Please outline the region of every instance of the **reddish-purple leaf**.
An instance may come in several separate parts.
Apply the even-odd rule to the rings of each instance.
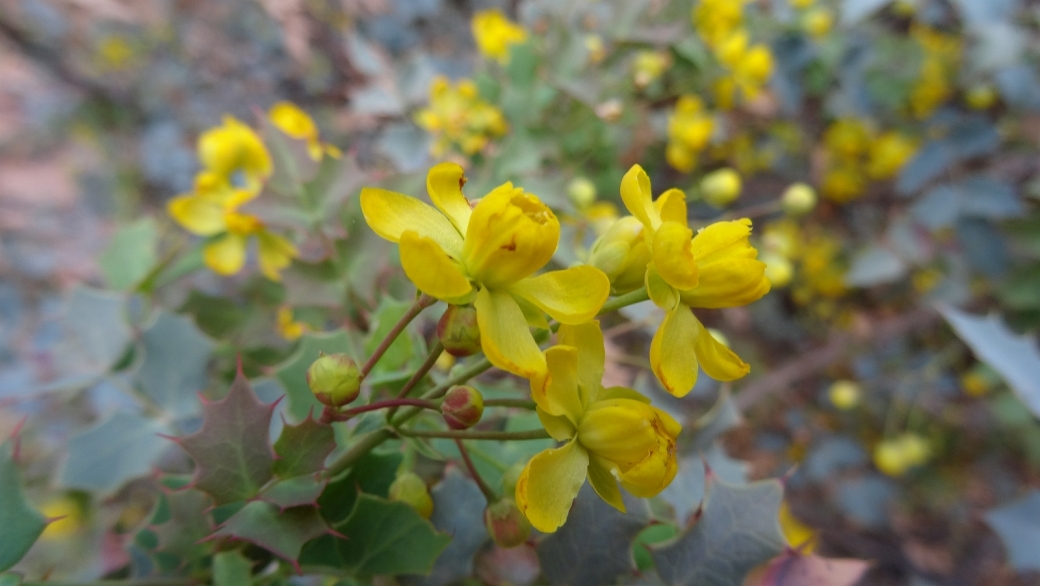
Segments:
[[[319,536],[333,533],[321,517],[316,507],[310,506],[301,506],[280,510],[277,506],[261,501],[254,501],[249,503],[225,522],[213,535],[213,537],[224,536],[251,542],[287,560],[296,562],[305,543]]]
[[[335,438],[332,426],[318,422],[310,416],[297,425],[286,424],[274,446],[277,459],[274,464],[274,471],[280,478],[289,478],[316,473],[324,469],[325,460],[335,448]]]

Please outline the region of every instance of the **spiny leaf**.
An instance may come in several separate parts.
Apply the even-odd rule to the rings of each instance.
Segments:
[[[213,586],[250,586],[253,582],[251,574],[252,568],[252,562],[237,551],[226,551],[216,554],[213,559]]]
[[[158,260],[157,250],[158,230],[155,220],[149,216],[123,226],[114,234],[110,243],[99,259],[99,265],[109,284],[113,289],[126,290],[137,284],[146,276]]]
[[[53,355],[62,357],[54,363],[61,376],[55,381],[33,390],[39,392],[61,389],[75,389],[96,382],[99,377],[109,372],[126,352],[132,334],[126,320],[126,300],[123,296],[79,286],[70,296],[62,322],[62,335]]]
[[[650,549],[660,577],[670,586],[728,586],[741,583],[751,569],[783,551],[785,542],[779,527],[778,516],[783,493],[782,485],[776,480],[761,481],[745,485],[732,485],[711,476],[700,519],[672,542]]]
[[[151,528],[158,539],[157,550],[187,558],[196,557],[213,548],[210,543],[198,543],[212,532],[212,525],[208,512],[212,504],[208,496],[197,490],[189,488],[166,492],[163,496],[168,514],[168,520]]]
[[[156,404],[178,418],[194,416],[198,413],[199,403],[197,393],[206,386],[206,368],[213,349],[213,342],[199,331],[189,318],[163,312],[159,315],[154,324],[143,333],[144,360],[137,375],[139,383],[145,394]]]
[[[21,476],[14,459],[13,439],[0,444],[0,529],[0,571],[7,570],[22,558],[43,531],[47,524],[43,515],[31,508],[25,499],[21,484]]]
[[[359,492],[377,496],[386,497],[391,483],[395,478],[402,459],[402,454],[393,452],[387,453],[370,452],[356,463],[348,472],[333,479],[326,488],[319,501],[323,516],[334,524],[347,518],[353,511]]]
[[[985,516],[986,521],[1000,537],[1007,550],[1010,563],[1016,570],[1023,571],[1040,570],[1040,491],[1034,490],[1019,500],[988,511]]]
[[[169,433],[169,429],[163,422],[134,414],[116,412],[107,420],[73,437],[69,444],[69,451],[61,472],[60,482],[65,487],[104,493],[110,493],[121,487],[126,481],[148,474],[156,460],[171,446],[160,434]]]
[[[259,498],[282,509],[306,505],[317,505],[317,500],[326,486],[327,480],[318,478],[314,475],[311,476],[302,476],[278,481],[264,489]]]
[[[202,427],[198,432],[178,441],[195,461],[196,467],[193,486],[213,496],[218,505],[254,497],[271,477],[274,460],[274,454],[269,441],[269,428],[274,405],[264,405],[256,397],[247,379],[239,372],[225,399],[207,404],[204,408]]]
[[[546,578],[552,585],[595,586],[614,583],[619,576],[633,572],[635,568],[631,552],[632,542],[648,521],[645,502],[629,497],[624,500],[629,513],[622,513],[599,498],[587,483],[579,492],[564,526],[541,542],[536,549]]]
[[[278,439],[273,446],[278,459],[274,462],[274,473],[283,478],[288,478],[310,474],[323,470],[325,460],[335,448],[335,435],[331,426],[317,421],[310,416],[297,425],[285,425]]]
[[[857,583],[870,566],[868,561],[853,559],[827,559],[814,554],[805,555],[793,550],[788,550],[772,561],[766,569],[760,581],[756,581],[751,586],[852,586]]]
[[[314,396],[306,382],[306,371],[321,352],[330,353],[345,353],[352,356],[356,355],[352,338],[348,332],[341,330],[333,333],[321,334],[305,334],[300,341],[297,351],[276,369],[276,375],[286,390],[287,410],[291,421],[303,421],[313,412],[322,410],[323,406]]]
[[[445,549],[451,540],[450,536],[438,532],[410,506],[401,502],[393,502],[373,496],[362,494],[358,499],[353,512],[344,522],[335,527],[348,538],[338,541],[338,550],[346,568],[356,575],[365,577],[380,574],[424,574],[429,572],[438,555]]]
[[[223,536],[247,541],[263,548],[289,561],[296,561],[304,544],[312,539],[331,532],[329,528],[321,517],[316,507],[310,506],[301,506],[280,510],[277,506],[261,501],[254,501],[247,504],[216,531],[214,537]]]

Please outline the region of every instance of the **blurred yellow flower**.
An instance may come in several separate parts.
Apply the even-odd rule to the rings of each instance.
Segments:
[[[866,191],[866,179],[857,166],[850,164],[841,164],[826,171],[823,177],[821,185],[821,191],[824,197],[838,204],[845,204],[861,197]]]
[[[871,142],[869,153],[869,157],[866,168],[867,175],[873,180],[884,180],[894,177],[902,168],[909,159],[916,153],[917,145],[915,141],[894,131],[889,131],[883,133]]]
[[[206,171],[231,181],[241,181],[246,189],[258,191],[261,184],[272,172],[272,161],[267,149],[256,132],[248,126],[231,116],[224,116],[222,125],[208,130],[198,138],[198,153],[200,161]]]
[[[732,33],[742,25],[743,19],[743,6],[747,0],[701,0],[692,10],[692,21],[695,29],[699,35],[709,47],[716,47],[723,43]]]
[[[730,168],[721,168],[709,173],[702,178],[699,188],[701,197],[708,203],[716,207],[725,207],[734,201],[739,197],[742,187],[741,177],[736,171]]]
[[[602,37],[600,35],[592,34],[584,36],[584,45],[588,53],[590,62],[594,64],[598,63],[604,59],[606,55],[606,47]]]
[[[103,68],[110,70],[117,71],[126,69],[133,64],[135,53],[134,47],[123,37],[116,35],[108,35],[103,38],[97,47],[97,58]]]
[[[529,378],[545,372],[545,361],[528,327],[548,328],[545,313],[564,324],[584,323],[596,315],[609,294],[610,283],[600,270],[588,265],[533,275],[553,258],[560,236],[559,220],[537,197],[510,183],[495,188],[472,207],[462,191],[465,180],[461,166],[445,162],[430,169],[426,187],[436,209],[414,198],[377,188],[363,188],[360,203],[367,223],[380,236],[398,244],[403,271],[421,292],[453,304],[475,303],[482,347],[488,359],[498,368]]]
[[[782,288],[787,286],[791,281],[794,275],[794,267],[789,259],[781,255],[771,252],[762,253],[761,260],[766,264],[765,275],[774,288]]]
[[[833,26],[834,17],[832,12],[826,8],[818,7],[807,11],[801,18],[801,22],[803,27],[812,37],[817,38],[823,37],[829,33]]]
[[[804,183],[799,182],[791,185],[783,192],[781,199],[782,210],[789,215],[796,216],[807,214],[815,208],[817,201],[817,195],[814,189],[810,186]]]
[[[790,508],[786,501],[782,501],[778,517],[781,530],[789,546],[805,554],[811,553],[814,550],[817,537],[816,531],[803,523],[791,513]]]
[[[319,139],[319,131],[311,116],[293,103],[285,101],[280,101],[271,107],[267,115],[273,125],[292,138],[306,141],[309,155],[314,161],[320,161],[323,155],[327,154],[333,158],[341,157],[341,151],[335,146],[322,143]]]
[[[645,87],[657,79],[664,73],[671,62],[670,56],[667,52],[643,50],[637,53],[632,65],[635,86],[642,88]]]
[[[675,442],[682,427],[666,413],[650,405],[649,400],[634,390],[621,387],[604,388],[602,384],[605,352],[602,333],[596,320],[579,325],[563,325],[559,332],[559,344],[545,351],[546,373],[531,380],[531,391],[539,417],[548,433],[557,441],[566,442],[562,447],[548,449],[534,456],[523,469],[515,487],[515,502],[534,527],[543,532],[552,533],[565,522],[574,499],[587,478],[598,496],[623,513],[625,508],[618,484],[633,495],[644,498],[655,496],[674,479],[677,469]]]
[[[455,148],[468,155],[475,154],[484,148],[491,139],[505,134],[508,129],[508,125],[501,111],[496,107],[481,98],[474,82],[465,78],[453,85],[445,76],[436,76],[431,84],[429,105],[415,114],[415,122],[434,136],[434,142],[431,148],[433,156],[441,156]]]
[[[864,123],[856,119],[847,118],[837,120],[828,126],[823,136],[824,146],[831,157],[847,161],[853,161],[866,154],[870,146],[870,131]]]
[[[965,101],[970,108],[977,110],[987,110],[995,104],[998,96],[992,85],[986,84],[976,84],[967,89],[965,96]]]
[[[832,404],[840,410],[849,410],[858,405],[861,397],[861,391],[860,387],[856,382],[849,380],[840,380],[833,382],[828,390],[828,397]]]
[[[879,471],[889,476],[896,477],[905,475],[909,470],[927,463],[931,456],[931,449],[926,439],[911,432],[906,432],[896,437],[879,442],[874,451],[874,462]]]
[[[682,172],[689,172],[695,167],[698,154],[706,147],[714,131],[715,124],[713,118],[709,112],[705,111],[703,103],[698,97],[690,95],[683,95],[677,101],[675,110],[668,121],[668,143],[666,151],[666,158],[672,167]]]
[[[996,386],[996,382],[995,378],[988,369],[980,365],[975,368],[965,373],[960,377],[960,381],[962,388],[967,395],[977,398],[985,396]]]
[[[490,9],[476,12],[472,19],[471,28],[478,50],[485,56],[496,60],[503,64],[508,62],[510,46],[527,41],[527,31],[521,26],[511,21],[499,9]]]
[[[276,319],[276,326],[277,330],[282,337],[290,342],[298,339],[306,332],[311,329],[306,323],[297,321],[294,318],[293,310],[287,306],[283,306],[278,309]]]

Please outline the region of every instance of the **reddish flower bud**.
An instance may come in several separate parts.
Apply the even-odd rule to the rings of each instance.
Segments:
[[[504,548],[513,548],[526,542],[531,532],[531,524],[520,510],[512,498],[505,497],[487,507],[484,512],[484,520],[488,532],[497,545]]]
[[[447,352],[455,357],[463,357],[473,355],[481,350],[480,333],[477,321],[476,309],[471,305],[450,305],[438,322],[437,333],[439,339]]]
[[[458,430],[468,429],[480,421],[484,406],[482,394],[476,389],[470,386],[455,386],[448,391],[441,404],[441,411],[448,426],[453,429]]]
[[[348,404],[356,399],[360,391],[361,379],[360,372],[354,360],[344,354],[322,355],[315,360],[306,372],[306,380],[316,398],[325,405],[332,407],[340,407]]]

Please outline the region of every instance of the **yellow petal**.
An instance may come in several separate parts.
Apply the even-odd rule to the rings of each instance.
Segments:
[[[686,226],[688,225],[687,207],[686,208],[685,194],[680,190],[673,188],[663,193],[654,203],[654,207],[658,212],[662,222],[676,222]]]
[[[578,354],[576,348],[558,345],[547,349],[544,354],[547,367],[547,375],[532,378],[531,383],[532,398],[539,408],[551,415],[567,417],[573,425],[577,425],[583,414],[584,409],[578,389]]]
[[[661,224],[654,236],[652,251],[653,260],[658,272],[667,283],[680,291],[694,288],[698,281],[698,270],[692,251],[692,244],[693,232],[683,224],[669,221]]]
[[[590,460],[588,468],[588,480],[595,491],[604,501],[623,513],[626,511],[617,480],[612,473],[613,465],[606,459],[590,454]]]
[[[551,415],[540,408],[536,408],[536,412],[542,425],[552,438],[558,441],[568,441],[574,437],[576,432],[576,427],[566,416],[560,415]]]
[[[700,328],[695,344],[696,355],[701,367],[706,374],[719,381],[730,381],[738,379],[748,374],[750,367],[745,363],[733,352],[727,347],[716,340],[707,329],[700,325],[699,320],[697,324]],[[697,321],[695,316],[693,321]]]
[[[658,448],[650,452],[646,458],[621,474],[620,481],[625,490],[637,497],[650,498],[658,494],[671,483],[677,472],[674,438],[661,437]]]
[[[703,328],[689,308],[680,305],[668,313],[653,338],[650,350],[650,360],[652,370],[665,389],[671,394],[677,397],[684,397],[696,383],[698,375],[697,356],[694,351],[695,345]]]
[[[535,328],[548,330],[551,327],[544,311],[529,301],[517,295],[512,295],[513,299],[517,302],[529,326]]]
[[[245,236],[229,233],[206,245],[203,251],[203,258],[206,265],[215,272],[222,275],[232,275],[240,271],[245,262],[247,241]]]
[[[257,234],[258,242],[258,258],[261,271],[267,278],[276,281],[280,281],[280,271],[290,265],[292,260],[298,253],[296,248],[286,237],[263,230]]]
[[[377,188],[363,188],[360,197],[361,207],[367,223],[379,236],[397,243],[403,233],[410,230],[421,236],[433,239],[446,253],[457,258],[462,249],[462,238],[446,217],[431,206],[409,196]]]
[[[462,187],[466,181],[462,167],[454,163],[441,163],[430,169],[427,178],[427,187],[428,193],[435,206],[450,220],[460,234],[465,234],[472,211],[469,203],[462,191]]]
[[[603,401],[611,399],[628,399],[633,400],[647,404],[651,404],[651,400],[637,391],[624,387],[617,386],[602,389],[594,400]]]
[[[607,459],[617,464],[624,470],[644,460],[650,452],[658,448],[661,436],[674,438],[680,428],[667,414],[645,403],[628,399],[610,399],[592,403],[587,409],[577,430],[578,441],[591,453]]]
[[[632,166],[628,172],[623,177],[620,188],[622,199],[626,207],[632,215],[639,219],[648,231],[654,231],[660,222],[660,214],[653,204],[650,180],[648,176],[641,166],[637,164]]]
[[[190,232],[203,236],[211,236],[227,230],[224,211],[223,207],[209,198],[192,194],[179,196],[170,201],[167,206],[168,212],[173,219]]]
[[[751,221],[745,218],[740,220],[719,222],[710,225],[699,231],[692,241],[692,246],[694,257],[699,264],[705,264],[724,259],[739,258],[756,258],[758,252],[747,242],[751,231]]]
[[[605,274],[595,267],[584,265],[557,271],[548,272],[537,276],[524,279],[512,285],[508,291],[527,300],[547,313],[559,322],[567,324],[578,324],[588,321],[598,313],[609,295],[610,284]]]
[[[769,279],[765,276],[766,264],[756,259],[738,258],[731,260],[724,260],[700,266],[698,285],[694,289],[680,293],[681,302],[689,307],[718,308],[741,306],[754,302],[769,292],[771,285]]]
[[[605,356],[604,340],[598,321],[592,321],[577,325],[564,325],[560,327],[558,334],[559,344],[576,348],[577,352],[577,371],[578,383],[583,390],[584,404],[597,396],[602,386],[602,380],[604,372]]]
[[[522,377],[530,379],[546,372],[546,362],[532,336],[522,312],[508,292],[500,291],[493,292],[485,288],[479,291],[475,301],[483,351],[491,363],[497,367]]]
[[[518,506],[528,519],[533,527],[545,533],[552,533],[565,523],[574,499],[586,479],[589,460],[587,452],[574,440],[561,447],[553,449],[548,449],[536,455],[527,463],[518,480],[515,492],[515,499]]]
[[[650,298],[654,304],[668,311],[672,310],[678,305],[680,300],[679,293],[661,277],[655,265],[652,262],[647,269],[645,277],[647,291]]]
[[[401,263],[405,273],[419,290],[438,299],[456,303],[472,294],[473,288],[469,281],[462,272],[457,262],[447,254],[433,239],[421,236],[410,230],[402,234],[399,242]]]

